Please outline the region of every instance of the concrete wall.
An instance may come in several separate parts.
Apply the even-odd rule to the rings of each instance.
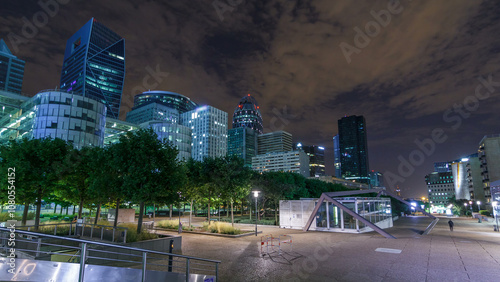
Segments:
[[[127,222],[135,222],[135,210],[133,209],[119,209],[118,218],[118,222],[122,223],[122,222],[126,223]],[[108,214],[108,221],[113,221],[115,220],[115,216],[116,214],[115,209],[109,209]]]

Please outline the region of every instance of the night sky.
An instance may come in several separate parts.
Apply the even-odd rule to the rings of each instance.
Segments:
[[[241,0],[141,1],[111,0],[101,1],[41,0],[59,4],[46,13],[36,1],[0,1],[0,34],[14,54],[26,62],[23,92],[30,96],[41,90],[55,88],[59,83],[66,40],[93,16],[99,21],[126,39],[126,76],[121,109],[121,120],[131,108],[134,95],[145,89],[174,91],[187,96],[199,104],[208,104],[228,112],[230,118],[240,98],[249,93],[256,97],[263,115],[265,131],[285,130],[293,134],[294,141],[325,146],[327,153],[327,173],[333,174],[333,137],[337,132],[337,120],[346,115],[364,115],[367,122],[370,169],[385,173],[387,186],[399,185],[404,197],[427,197],[424,175],[433,171],[433,162],[453,160],[477,152],[478,144],[484,135],[500,133],[498,117],[500,82],[500,4],[496,1],[393,1],[271,0]],[[412,170],[397,168],[411,157],[413,161]],[[430,140],[435,139],[422,150],[414,141]],[[27,22],[38,23],[37,32],[24,28]]]

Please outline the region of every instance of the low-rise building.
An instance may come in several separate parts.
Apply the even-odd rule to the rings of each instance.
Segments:
[[[301,174],[305,177],[309,177],[309,158],[305,152],[299,150],[297,151],[279,152],[275,152],[259,155],[252,158],[252,169],[260,172],[275,171],[292,172]]]

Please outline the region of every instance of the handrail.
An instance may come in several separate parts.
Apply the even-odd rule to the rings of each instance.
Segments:
[[[34,236],[42,237],[46,237],[56,239],[62,239],[75,242],[81,243],[85,243],[94,245],[98,245],[108,247],[113,247],[121,249],[131,250],[141,252],[146,252],[154,254],[165,255],[182,258],[187,259],[192,259],[201,261],[205,261],[215,263],[221,263],[221,261],[213,260],[182,255],[170,253],[162,252],[151,250],[125,246],[106,243],[79,239],[66,237],[57,236],[45,234],[26,231],[18,230],[13,231],[16,233]],[[0,231],[6,232],[10,232],[11,229],[0,227]]]

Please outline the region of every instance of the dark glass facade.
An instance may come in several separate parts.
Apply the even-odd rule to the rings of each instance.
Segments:
[[[307,146],[300,143],[294,143],[294,150],[301,150],[306,153],[309,158],[309,165],[310,177],[316,177],[325,176],[324,147],[312,145],[313,146]]]
[[[341,169],[341,156],[340,151],[339,136],[338,134],[333,137],[334,158],[335,177],[338,178],[342,178]]]
[[[260,112],[259,107],[255,98],[249,94],[242,98],[239,103],[235,110],[233,115],[232,128],[248,127],[256,131],[260,134],[264,133],[263,132],[263,123],[262,116]]]
[[[19,59],[13,55],[6,44],[3,39],[0,39],[0,90],[3,90],[15,93],[21,93],[24,74],[25,61]]]
[[[252,157],[256,156],[257,150],[257,135],[256,131],[246,127],[242,127],[238,128],[235,128],[228,130],[228,150],[227,152],[228,156],[236,156],[242,158],[244,161],[245,166],[250,167],[252,166]]]
[[[67,41],[61,77],[60,87],[64,90],[82,94],[84,96],[100,102],[106,105],[108,117],[117,119],[119,115],[125,72],[125,40],[120,36],[93,18],[88,22]]]
[[[338,120],[339,144],[341,159],[341,170],[342,178],[349,180],[353,180],[368,184],[370,180],[368,173],[369,169],[368,152],[367,143],[366,124],[364,116],[348,116]]]
[[[195,102],[191,101],[190,98],[174,92],[164,91],[148,91],[143,93],[139,94],[134,97],[134,105],[133,110],[135,110],[151,103],[158,103],[179,111],[179,115],[195,109],[199,106]]]

